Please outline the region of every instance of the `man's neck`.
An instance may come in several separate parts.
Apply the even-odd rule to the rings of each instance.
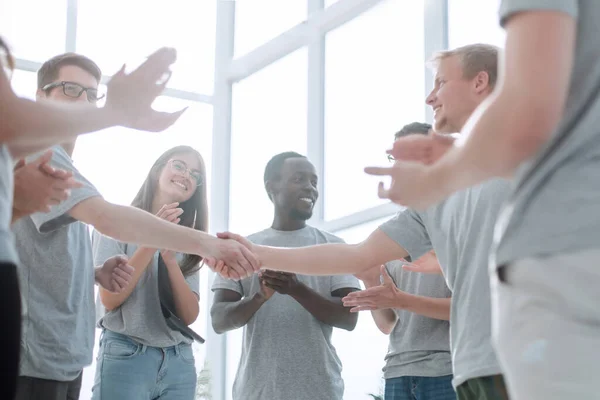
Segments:
[[[286,218],[280,216],[276,214],[272,223],[271,228],[276,230],[283,231],[293,231],[301,229],[306,227],[306,220],[294,219],[288,217]]]

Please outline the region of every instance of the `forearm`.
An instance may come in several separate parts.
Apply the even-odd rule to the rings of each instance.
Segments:
[[[301,248],[280,248],[257,245],[254,246],[255,253],[261,261],[263,268],[274,270],[312,275],[356,274],[375,264],[380,264],[389,260],[381,260],[387,257],[376,252],[361,251],[361,245],[331,243]]]
[[[199,314],[199,300],[196,294],[191,290],[186,281],[178,264],[176,262],[172,265],[167,263],[168,274],[172,289],[177,315],[186,325],[191,325],[197,318]]]
[[[463,129],[464,141],[459,139],[457,147],[452,149],[435,165],[441,185],[449,187],[449,191],[461,190],[495,177],[512,177],[519,165],[536,154],[547,139],[545,130],[551,129],[546,122],[542,123],[534,115],[528,104],[536,101],[528,96],[521,98],[502,93],[492,97],[479,107],[471,117]]]
[[[113,293],[101,287],[99,287],[100,298],[102,303],[107,310],[113,310],[121,306],[134,290],[142,275],[146,270],[153,258],[155,251],[156,250],[142,247],[137,249],[129,260],[128,264],[134,268],[130,282],[120,293]]]
[[[219,239],[204,232],[175,224],[164,220],[142,210],[129,206],[123,206],[107,203],[102,205],[103,211],[94,215],[83,212],[73,217],[92,225],[101,233],[125,243],[132,243],[152,248],[160,248],[182,253],[195,254],[207,257],[210,245]]]
[[[450,321],[450,310],[451,298],[433,298],[408,294],[403,292],[401,301],[400,299],[394,308],[401,309],[435,319]]]
[[[395,326],[397,322],[397,316],[395,312],[391,309],[379,309],[375,310],[371,310],[371,314],[376,325],[381,332],[387,335],[391,333]],[[373,280],[374,281],[363,280],[366,289],[380,285],[380,282]]]
[[[318,320],[324,324],[350,331],[354,329],[356,324],[357,316],[351,313],[349,308],[344,307],[341,301],[333,301],[325,298],[304,284],[299,283],[298,289],[290,295],[293,298]]]
[[[111,113],[108,109],[92,107],[88,105],[68,105],[45,102],[35,102],[14,96],[4,100],[2,109],[6,110],[6,116],[3,111],[3,140],[11,144],[11,150],[16,152],[15,156],[21,156],[19,149],[37,150],[49,147],[54,144],[68,140],[77,135],[100,130],[118,124],[115,113]]]
[[[246,297],[236,302],[224,302],[214,303],[211,309],[211,318],[214,331],[219,334],[245,326],[252,317],[260,308],[266,300],[257,293],[252,296]]]

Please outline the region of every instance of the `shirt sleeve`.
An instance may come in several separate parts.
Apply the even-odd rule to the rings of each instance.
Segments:
[[[502,0],[499,10],[500,25],[504,27],[509,18],[518,13],[529,11],[554,11],[563,12],[575,18],[578,17],[578,0]]]
[[[191,290],[200,297],[200,271],[196,271],[191,275],[185,278],[186,282]]]
[[[59,145],[52,148],[53,154],[50,163],[53,167],[72,172],[74,179],[83,185],[79,188],[71,189],[71,194],[68,199],[55,206],[51,207],[50,211],[46,213],[35,213],[30,216],[35,225],[37,230],[41,233],[45,233],[53,231],[76,221],[68,213],[71,209],[81,202],[92,197],[101,196],[97,189],[75,168],[72,161],[65,151]]]
[[[238,293],[244,297],[244,291],[241,282],[225,278],[217,274],[213,282],[211,289],[213,292],[220,289],[225,289],[234,291]]]
[[[104,235],[94,230],[92,236],[92,246],[94,265],[99,266],[103,264],[108,259],[114,256],[119,255],[126,254],[126,250],[124,245],[118,241],[114,239]]]
[[[399,212],[396,216],[380,225],[380,229],[399,245],[405,249],[409,254],[412,260],[416,260],[432,249],[432,244],[426,228],[419,213],[410,209],[406,209]]]

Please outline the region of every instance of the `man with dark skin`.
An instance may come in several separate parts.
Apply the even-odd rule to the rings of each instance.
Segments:
[[[268,270],[238,282],[217,277],[212,288],[215,293],[211,314],[213,327],[218,334],[244,326],[244,337],[240,364],[233,388],[233,400],[283,399],[310,400],[318,399],[339,400],[343,399],[344,385],[341,375],[341,363],[331,342],[333,326],[350,331],[356,327],[357,316],[342,305],[341,298],[360,287],[358,281],[351,275],[329,276],[309,276]],[[290,151],[274,156],[266,167],[264,181],[267,193],[274,205],[274,218],[271,227],[248,237],[251,242],[272,246],[300,247],[325,243],[341,243],[341,239],[306,224],[312,213],[313,207],[318,197],[316,172],[314,166],[302,155]]]

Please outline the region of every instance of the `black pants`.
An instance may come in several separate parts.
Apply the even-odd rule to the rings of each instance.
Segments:
[[[0,262],[0,347],[3,353],[0,359],[0,369],[4,378],[4,384],[0,386],[0,398],[10,400],[14,399],[16,394],[17,380],[19,372],[19,361],[21,326],[21,302],[16,265],[4,262]]]
[[[78,400],[80,395],[82,380],[82,371],[77,378],[71,381],[66,382],[49,380],[24,376],[18,377],[18,391],[16,400]]]

